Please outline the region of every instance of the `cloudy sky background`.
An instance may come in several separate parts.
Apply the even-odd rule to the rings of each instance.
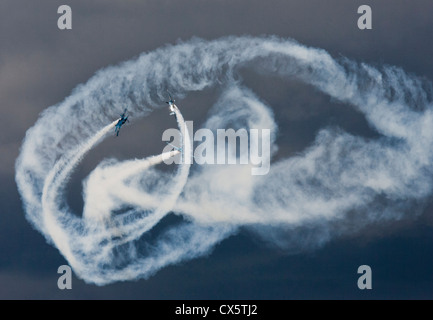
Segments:
[[[70,299],[286,299],[311,298],[432,298],[433,205],[428,205],[421,217],[371,226],[352,235],[335,239],[318,250],[291,254],[269,247],[245,230],[223,242],[208,256],[165,268],[149,279],[115,284],[99,287],[87,284],[74,277],[72,290],[62,291],[57,288],[57,267],[67,263],[56,249],[45,242],[43,236],[26,221],[14,179],[14,163],[27,129],[32,126],[44,109],[61,101],[79,84],[85,82],[98,70],[163,46],[196,37],[214,39],[229,35],[275,35],[292,38],[308,46],[323,48],[335,57],[343,56],[374,65],[388,64],[402,67],[405,71],[433,80],[433,45],[431,40],[433,3],[429,1],[373,1],[277,1],[74,1],[69,3],[58,1],[4,0],[0,4],[0,110],[3,121],[0,139],[0,298],[41,299],[47,298]],[[280,130],[277,142],[280,147],[280,156],[286,157],[301,151],[312,142],[318,130],[329,123],[336,123],[348,132],[365,136],[373,134],[361,115],[347,110],[325,96],[293,83],[272,79],[265,82],[257,75],[244,72],[245,83],[273,107]],[[146,150],[146,156],[160,151],[160,137],[165,129],[174,125],[164,108],[122,130],[121,139],[107,139],[82,162],[68,187],[68,200],[71,207],[78,212],[82,210],[81,182],[100,160],[109,155],[125,160],[137,156],[136,150]],[[181,104],[185,119],[201,122],[206,115],[206,101],[215,101],[214,92],[202,92],[187,97]],[[373,290],[363,292],[357,288],[357,267],[366,263],[373,268]],[[57,7],[62,4],[70,4],[73,14],[73,30],[61,31],[57,28]],[[370,4],[373,11],[373,30],[362,31],[357,28],[357,8],[363,4]],[[156,140],[142,141],[143,133],[154,136]]]

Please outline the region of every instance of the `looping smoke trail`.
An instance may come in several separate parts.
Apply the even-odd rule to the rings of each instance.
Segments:
[[[229,37],[211,41],[196,39],[143,54],[136,59],[99,71],[85,84],[79,86],[62,102],[45,110],[35,125],[28,130],[16,166],[16,180],[29,221],[59,249],[80,277],[86,281],[101,285],[117,281],[149,277],[164,266],[205,254],[243,225],[260,235],[266,240],[291,250],[320,246],[332,237],[359,230],[370,223],[418,214],[427,198],[432,195],[433,125],[432,99],[433,93],[431,82],[409,75],[397,67],[382,66],[378,68],[344,59],[335,60],[324,50],[306,47],[291,40],[274,37]],[[145,116],[160,104],[167,89],[180,98],[191,92],[221,85],[222,92],[203,127],[215,130],[220,128],[271,129],[270,141],[261,140],[262,146],[271,150],[268,161],[277,152],[276,137],[277,127],[271,107],[243,84],[238,72],[240,68],[249,68],[261,73],[297,79],[354,108],[364,115],[370,127],[381,136],[375,140],[352,135],[337,128],[322,128],[311,145],[299,155],[273,162],[267,175],[251,176],[251,169],[255,165],[203,165],[197,170],[183,163],[174,175],[158,171],[151,166],[174,153],[144,159],[121,162],[110,160],[104,161],[95,168],[83,184],[84,209],[82,218],[73,214],[64,202],[64,184],[80,159],[114,124],[106,125],[126,106],[134,118]],[[154,230],[171,210],[181,218],[149,239],[147,231]],[[189,139],[181,115],[177,113],[182,139]],[[183,146],[190,146],[191,141],[183,141]],[[188,157],[193,150],[183,150]]]

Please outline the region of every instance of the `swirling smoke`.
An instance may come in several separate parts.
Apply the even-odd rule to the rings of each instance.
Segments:
[[[86,83],[77,87],[64,101],[45,110],[33,127],[28,130],[16,163],[16,180],[28,219],[65,257],[77,275],[87,282],[102,285],[117,281],[147,278],[165,266],[207,254],[217,244],[243,227],[271,242],[289,249],[319,246],[335,236],[356,231],[374,222],[397,219],[418,214],[432,191],[433,130],[432,87],[430,82],[408,74],[396,67],[384,66],[378,68],[341,58],[335,59],[324,50],[306,47],[292,40],[273,37],[228,37],[211,41],[196,39],[164,47],[98,72]],[[363,114],[369,125],[380,137],[372,139],[353,135],[334,127],[321,128],[311,145],[298,155],[272,162],[268,175],[251,176],[251,165],[205,165],[196,170],[183,162],[172,172],[159,171],[153,166],[180,152],[174,151],[146,158],[126,161],[106,160],[99,164],[85,180],[83,186],[84,208],[81,216],[71,212],[65,201],[65,184],[82,158],[114,128],[116,116],[126,107],[135,118],[147,116],[154,108],[159,107],[167,89],[180,98],[192,92],[219,86],[222,92],[203,127],[214,130],[221,128],[271,129],[270,158],[275,154],[277,125],[271,108],[241,82],[239,68],[249,68],[258,72],[301,81]],[[181,113],[176,113],[182,135],[183,157],[190,156],[192,143]],[[171,212],[182,219],[163,228],[152,240],[145,236]]]

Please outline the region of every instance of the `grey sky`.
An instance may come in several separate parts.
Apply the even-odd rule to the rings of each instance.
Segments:
[[[418,220],[388,223],[378,227],[374,226],[341,242],[336,240],[317,252],[289,255],[268,247],[245,231],[219,245],[211,255],[163,270],[150,279],[101,287],[91,286],[74,277],[74,289],[64,293],[56,288],[58,265],[66,263],[56,249],[47,244],[41,235],[26,222],[14,179],[14,163],[27,129],[32,126],[45,108],[60,102],[79,84],[85,82],[99,69],[134,57],[162,46],[195,37],[213,39],[229,35],[275,35],[292,38],[306,45],[325,49],[334,56],[342,56],[374,64],[392,64],[433,81],[432,1],[375,0],[370,3],[373,11],[373,30],[360,31],[357,27],[357,7],[366,1],[327,0],[289,1],[228,0],[76,1],[69,3],[73,13],[73,29],[67,32],[57,29],[57,9],[64,1],[2,0],[0,6],[0,113],[3,120],[0,141],[0,298],[36,299],[41,298],[146,298],[150,299],[179,298],[269,298],[273,299],[300,298],[431,298],[433,278],[430,271],[433,260],[427,257],[432,248],[431,206]],[[272,78],[264,84],[260,78],[245,71],[245,81],[274,107],[279,116],[283,155],[289,155],[301,150],[311,142],[320,127],[334,120],[347,130],[362,135],[372,134],[362,117],[337,105],[319,93],[310,93],[305,87],[279,82]],[[156,112],[145,120],[139,120],[122,133],[122,140],[104,142],[84,161],[71,181],[68,196],[71,207],[79,210],[81,205],[81,181],[98,162],[107,155],[123,158],[135,157],[138,146],[152,154],[158,150],[158,144],[135,138],[141,132],[151,132],[158,140],[167,125],[165,112]],[[356,289],[356,266],[370,263],[377,274],[377,287],[368,295]],[[185,103],[193,106],[184,112],[185,119],[201,121],[208,110],[197,107],[204,104],[214,92],[207,92],[187,97]],[[285,110],[281,99],[290,99],[291,109]],[[286,92],[288,88],[296,88],[293,94]],[[397,282],[392,276],[403,275]]]

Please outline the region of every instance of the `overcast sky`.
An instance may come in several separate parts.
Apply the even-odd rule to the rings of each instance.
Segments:
[[[67,263],[57,249],[46,243],[42,235],[27,222],[15,181],[14,163],[27,130],[34,124],[43,110],[64,100],[78,84],[85,82],[99,69],[125,61],[168,44],[197,37],[210,40],[229,35],[274,35],[295,40],[305,45],[324,49],[335,57],[345,56],[356,61],[379,65],[386,64],[400,66],[406,71],[433,81],[432,0],[400,0],[351,1],[343,0],[283,0],[279,1],[239,0],[138,0],[62,1],[2,0],[0,4],[0,108],[2,123],[0,143],[0,299],[241,299],[428,298],[433,298],[433,255],[432,205],[428,204],[423,214],[415,219],[387,222],[332,241],[317,250],[290,254],[268,246],[245,230],[222,242],[207,256],[165,268],[149,279],[97,287],[74,277],[72,290],[57,289],[57,267]],[[318,130],[331,122],[354,134],[368,136],[375,135],[361,116],[344,108],[322,94],[271,79],[264,84],[258,76],[245,72],[245,82],[273,107],[278,116],[280,155],[285,156],[301,151],[312,142]],[[137,147],[147,150],[149,155],[157,152],[159,144],[137,138],[140,132],[151,132],[158,140],[166,126],[167,114],[155,112],[145,124],[145,128],[132,125],[122,132],[122,139],[104,142],[78,169],[70,183],[67,193],[70,207],[78,211],[82,209],[81,181],[103,157],[112,156],[125,159],[136,157]],[[187,120],[203,121],[207,110],[196,106],[215,98],[212,91],[186,97],[184,115]],[[373,272],[373,290],[362,291],[357,288],[357,267],[363,264],[371,265]],[[373,30],[359,30],[357,26],[357,8],[363,4],[370,4],[373,14]],[[57,9],[63,3],[72,7],[72,30],[58,30],[57,25]],[[283,109],[285,105],[281,100],[290,99],[291,108]]]

